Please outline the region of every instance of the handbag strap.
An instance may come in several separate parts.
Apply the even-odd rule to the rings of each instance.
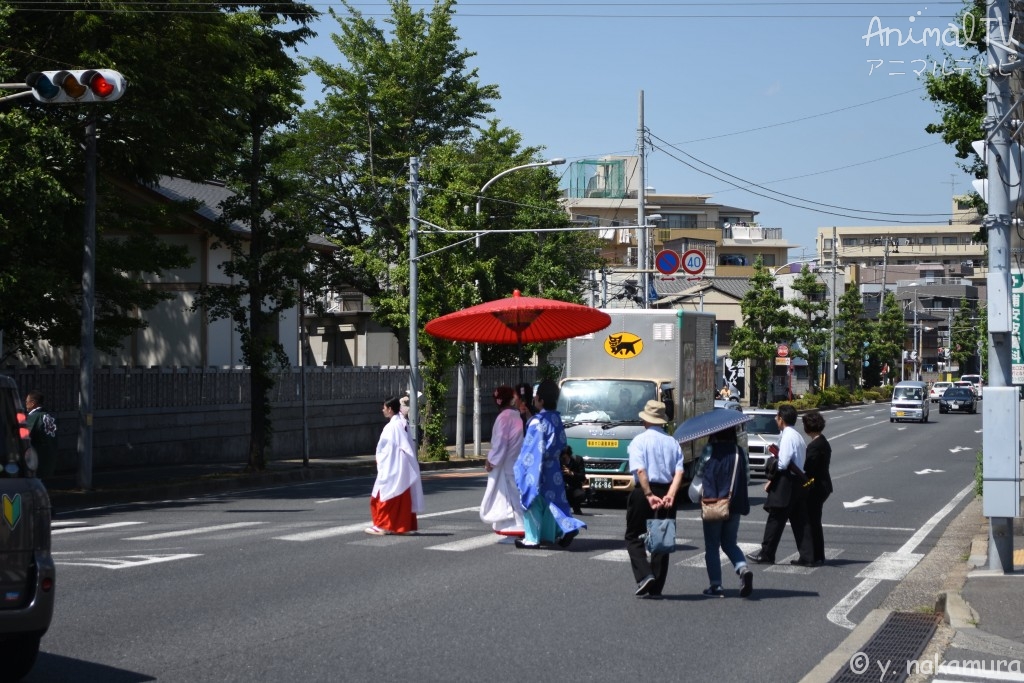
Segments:
[[[727,497],[730,499],[732,494],[736,478],[736,475],[738,468],[739,448],[737,444],[736,448],[734,468],[730,485],[729,493]]]

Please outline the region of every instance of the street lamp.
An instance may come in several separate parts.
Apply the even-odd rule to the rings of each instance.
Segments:
[[[481,361],[479,344],[474,342],[473,351],[473,420],[474,456],[478,458],[481,454],[482,431],[481,426],[481,400],[480,381]],[[520,170],[561,165],[567,163],[565,158],[553,158],[545,161],[529,163],[507,169],[494,176],[483,185],[477,194],[477,200],[475,208],[475,215],[479,221],[481,213],[481,205],[484,192],[495,182],[505,176]],[[460,364],[460,368],[458,374],[456,444],[456,451],[459,457],[465,457],[464,430],[464,417],[465,411],[464,390],[464,364]],[[475,244],[478,251],[480,245],[480,236],[478,232]]]

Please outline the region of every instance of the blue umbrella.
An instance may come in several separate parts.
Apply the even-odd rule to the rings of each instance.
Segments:
[[[676,429],[673,436],[680,443],[684,443],[708,436],[722,430],[751,421],[754,416],[734,410],[718,408],[693,417],[680,424]]]

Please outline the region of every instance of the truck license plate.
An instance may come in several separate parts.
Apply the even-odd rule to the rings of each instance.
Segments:
[[[617,448],[619,444],[618,439],[587,439],[587,448]]]
[[[897,417],[903,417],[905,416],[905,412],[903,411],[897,411],[896,414]]]
[[[594,477],[589,477],[590,481],[590,487],[594,489],[612,489],[612,480],[608,478]]]

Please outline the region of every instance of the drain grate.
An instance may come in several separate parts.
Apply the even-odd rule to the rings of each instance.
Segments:
[[[914,665],[933,635],[941,616],[937,614],[895,612],[890,614],[879,629],[859,652],[851,657],[842,670],[831,679],[830,683],[862,683],[869,681],[888,683],[901,683],[916,669]]]

